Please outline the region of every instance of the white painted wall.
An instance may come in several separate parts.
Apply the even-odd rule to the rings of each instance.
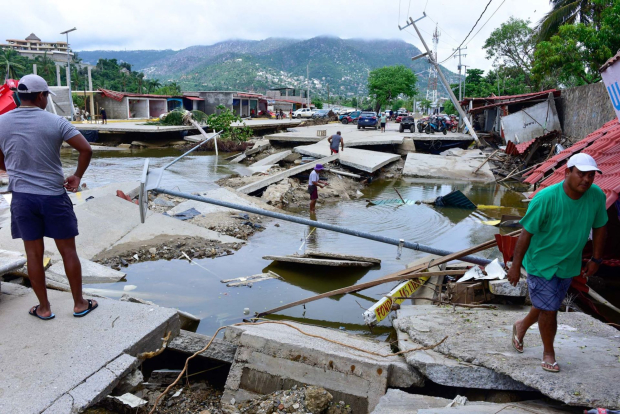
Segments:
[[[507,142],[511,141],[515,144],[527,142],[554,130],[561,131],[561,125],[558,117],[554,99],[552,98],[546,101],[501,118],[503,128],[504,136]]]

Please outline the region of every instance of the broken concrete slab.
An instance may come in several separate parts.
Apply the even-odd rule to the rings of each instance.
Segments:
[[[437,408],[426,408],[417,410],[417,414],[497,414],[501,412],[503,414],[565,414],[574,413],[574,410],[566,410],[561,407],[552,406],[543,401],[524,401],[504,404],[499,404],[483,402],[467,402],[465,406]]]
[[[412,394],[396,389],[388,389],[385,395],[380,399],[379,403],[372,412],[372,414],[417,414],[419,409],[434,408],[443,408],[452,402],[452,400],[443,398],[424,395]]]
[[[346,150],[339,153],[339,160],[341,164],[352,168],[367,172],[372,173],[385,166],[400,159],[401,155],[351,148],[347,148]],[[321,143],[311,145],[295,147],[295,151],[301,154],[318,158],[326,157],[331,154],[329,146]]]
[[[348,260],[321,259],[312,257],[294,256],[263,256],[263,260],[271,260],[286,263],[321,266],[340,267],[371,267],[375,265],[375,263],[358,261]]]
[[[338,342],[336,343],[305,335],[293,328],[277,322],[227,327],[224,338],[238,347],[226,384],[222,402],[229,403],[233,398],[238,402],[297,385],[305,384],[321,386],[330,392],[336,401],[346,401],[355,413],[367,413],[372,411],[389,386],[398,387],[423,386],[423,379],[406,364],[401,356],[384,356],[392,353],[389,344],[330,329],[288,322],[286,323],[307,333]],[[371,352],[382,356],[356,350],[340,344],[344,344]]]
[[[435,343],[448,335],[448,340],[434,350],[448,357],[493,370],[539,391],[550,398],[575,406],[601,406],[616,409],[620,408],[620,389],[614,380],[620,376],[617,351],[619,331],[585,314],[575,312],[558,314],[558,332],[554,343],[556,355],[561,371],[560,375],[543,371],[540,364],[543,351],[539,333],[533,326],[524,337],[525,352],[519,355],[511,346],[512,325],[515,321],[523,318],[528,311],[526,307],[501,307],[499,311],[480,309],[454,310],[430,306],[403,306],[398,312],[398,329],[408,334],[413,341],[425,345]]]
[[[122,280],[126,275],[126,273],[121,272],[88,260],[80,258],[80,260],[82,271],[82,281],[87,284],[106,283],[113,283]],[[68,280],[65,272],[64,263],[61,258],[61,260],[54,261],[51,267],[45,273],[53,273],[62,278],[68,285]]]
[[[494,176],[487,162],[476,174],[472,174],[481,164],[480,160],[476,159],[417,153],[408,153],[403,171],[403,175],[412,177],[434,179],[446,179],[481,182],[489,182],[494,181]]]
[[[465,385],[469,388],[520,391],[533,390],[506,375],[500,374],[488,368],[449,358],[438,352],[431,350],[423,351],[411,352],[405,355],[406,362],[427,378],[437,384],[456,387],[460,387]],[[399,349],[404,351],[420,347],[419,343],[412,341],[408,334],[402,331],[399,322],[399,318],[393,320],[393,324],[397,332]]]
[[[252,164],[251,167],[258,167],[277,164],[279,162],[288,156],[293,152],[289,150],[288,150],[281,152],[270,155],[265,158],[258,161]]]
[[[191,332],[185,330],[181,330],[179,335],[169,343],[167,349],[191,355],[205,347],[211,339],[211,337]],[[234,357],[237,347],[229,342],[218,338],[215,338],[208,349],[196,357],[232,364],[234,361]]]
[[[345,254],[325,252],[315,251],[306,251],[305,256],[320,258],[359,261],[372,263],[377,264],[381,264],[381,260],[379,259],[368,257],[360,256]]]
[[[0,301],[0,327],[11,335],[3,335],[0,345],[2,364],[0,371],[0,412],[17,414],[37,412],[60,413],[76,412],[99,398],[137,363],[136,357],[143,352],[151,352],[161,348],[165,335],[176,336],[179,330],[179,321],[174,309],[150,307],[98,297],[99,307],[85,319],[72,317],[73,301],[71,294],[55,291],[47,291],[56,317],[52,323],[40,320],[27,314],[27,310],[38,301],[32,291],[28,294]],[[45,341],[31,340],[33,331]],[[25,366],[38,367],[28,371]]]
[[[239,163],[246,159],[247,157],[248,156],[244,153],[242,153],[230,161],[230,163]]]
[[[499,280],[492,280],[488,281],[489,291],[495,295],[507,296],[516,297],[526,297],[528,293],[527,280],[523,278],[519,280],[519,281],[516,287],[511,285],[507,279]]]
[[[250,149],[246,149],[245,153],[246,157],[247,155],[251,155],[262,151],[269,148],[270,144],[269,140],[263,139],[261,140],[257,140],[254,144],[254,146]]]
[[[389,129],[384,133],[373,130],[358,130],[356,125],[329,124],[325,125],[303,127],[297,128],[293,131],[268,135],[264,137],[270,141],[294,143],[312,143],[323,142],[327,145],[326,137],[333,135],[340,131],[344,139],[345,148],[350,147],[355,147],[385,145],[397,145],[402,144],[406,136],[402,134],[396,129]],[[323,136],[316,133],[320,130],[325,130],[326,134]]]
[[[330,156],[305,164],[297,166],[281,172],[269,176],[264,179],[244,186],[237,189],[238,192],[245,194],[250,194],[277,182],[300,173],[313,169],[317,163],[324,164],[338,159],[338,155],[330,155]]]
[[[18,251],[0,250],[0,275],[13,271],[15,271],[23,267],[26,263],[26,258],[24,254]]]
[[[180,329],[187,330],[196,330],[200,322],[201,319],[190,313],[179,310],[176,311],[179,317],[180,325]],[[128,302],[137,303],[150,306],[160,306],[150,301],[135,297],[127,294],[123,294],[119,300]]]
[[[237,204],[248,207],[256,207],[265,208],[265,205],[257,200],[255,201],[244,196],[231,189],[221,187],[214,190],[211,190],[200,194],[200,196],[206,197]],[[168,211],[168,214],[172,215],[194,208],[202,214],[205,215],[222,212],[240,212],[240,211],[212,204],[204,203],[193,200],[188,200],[179,204],[174,208]]]
[[[139,182],[135,181],[128,181],[126,182],[122,182],[114,183],[74,193],[68,193],[70,198],[74,205],[79,205],[87,201],[93,201],[89,197],[97,198],[107,196],[115,196],[118,189],[131,197],[138,195],[139,186]]]

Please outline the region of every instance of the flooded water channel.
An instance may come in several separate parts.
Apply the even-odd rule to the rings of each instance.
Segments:
[[[368,240],[291,223],[269,220],[264,231],[255,234],[236,254],[225,257],[197,260],[199,266],[183,260],[148,262],[131,265],[122,270],[127,273],[126,283],[88,285],[111,297],[121,297],[127,285],[137,285],[130,295],[153,301],[162,306],[177,308],[201,317],[198,333],[210,334],[221,326],[242,321],[244,308],[249,308],[252,314],[331,290],[374,279],[405,268],[406,264],[426,254],[405,249],[397,261],[397,247]],[[376,180],[363,190],[364,198],[319,206],[316,220],[455,251],[491,239],[498,229],[481,223],[507,214],[524,214],[526,205],[521,203],[522,195],[496,184],[483,185],[467,183],[437,183],[403,179],[399,180]],[[292,319],[371,335],[363,323],[362,313],[395,285],[386,284],[354,294],[324,299],[284,311],[272,318]],[[115,182],[138,180],[146,156],[156,166],[162,165],[180,154],[176,150],[97,151],[83,180],[91,188]],[[180,161],[164,176],[162,187],[188,192],[203,191],[217,187],[215,181],[245,167],[229,163],[211,153],[202,153]],[[362,270],[273,264],[261,256],[301,253],[305,249],[370,256],[382,259],[382,265]],[[364,200],[398,199],[397,190],[408,200],[423,200],[446,194],[455,189],[460,189],[476,204],[512,207],[505,209],[490,209],[471,211],[422,205],[383,204],[372,206]],[[227,287],[219,280],[252,275],[272,269],[285,280],[270,280],[258,283],[251,287]],[[63,156],[63,164],[69,174],[78,160],[76,153],[66,152]],[[383,337],[391,326],[388,319],[372,335]],[[292,213],[308,217],[308,211],[306,207]],[[490,250],[479,255],[490,255]]]

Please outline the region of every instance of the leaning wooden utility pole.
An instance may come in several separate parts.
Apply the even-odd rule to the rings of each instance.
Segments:
[[[423,12],[423,17],[418,19],[415,22],[410,16],[408,25],[398,29],[402,30],[409,26],[413,26],[421,41],[424,46],[426,53],[412,58],[412,60],[425,56],[428,56],[429,61],[435,67],[437,74],[444,86],[450,97],[450,98],[458,112],[460,117],[467,127],[469,132],[476,142],[477,146],[480,146],[480,142],[469,120],[461,107],[450,86],[442,72],[440,67],[436,60],[437,58],[430,50],[415,23],[425,17],[427,16]]]

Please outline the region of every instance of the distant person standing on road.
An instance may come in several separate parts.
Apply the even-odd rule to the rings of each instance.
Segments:
[[[279,112],[280,114],[280,119],[284,119],[284,114],[282,109],[281,108]]]
[[[293,117],[293,113],[292,108],[289,113],[289,119],[292,119]]]
[[[608,216],[606,209],[606,196],[599,186],[593,184],[596,173],[602,173],[595,161],[589,154],[580,153],[572,156],[567,162],[564,181],[546,188],[535,195],[529,206],[526,214],[520,222],[523,228],[515,249],[512,265],[507,276],[509,282],[515,287],[519,283],[522,264],[527,272],[527,285],[533,307],[525,317],[514,324],[511,339],[512,346],[519,354],[524,352],[524,337],[528,329],[537,322],[543,345],[543,353],[541,367],[544,371],[559,372],[560,368],[555,360],[554,341],[557,330],[557,313],[565,297],[574,277],[583,276],[587,278],[596,274],[603,260]],[[592,257],[582,270],[582,254],[591,233],[592,235]]]
[[[340,150],[344,151],[344,141],[340,131],[339,132],[338,130],[336,134],[329,137],[328,140],[330,147],[331,154],[337,154],[339,151],[339,147],[340,145]]]
[[[48,299],[43,263],[44,237],[53,238],[62,258],[74,301],[73,316],[83,317],[99,306],[95,300],[84,300],[82,293],[82,271],[75,244],[75,238],[78,234],[78,225],[71,201],[65,190],[75,192],[80,189],[80,181],[90,162],[92,150],[84,136],[67,120],[46,111],[50,91],[45,80],[39,76],[30,74],[21,78],[17,89],[22,105],[0,117],[0,170],[7,171],[9,178],[9,189],[12,193],[11,212],[11,231],[13,239],[22,238],[25,248],[29,279],[40,304],[29,309],[29,314],[43,320],[54,319]],[[64,141],[79,152],[77,167],[73,175],[64,178],[59,149]]]
[[[316,164],[314,170],[311,172],[309,177],[308,192],[310,195],[310,213],[315,213],[315,208],[318,197],[318,187],[324,188],[328,184],[320,181],[319,171],[323,171],[323,164]]]
[[[381,132],[385,132],[385,129],[387,121],[387,117],[384,111],[383,113],[381,113],[380,121],[381,123]]]
[[[102,124],[107,124],[107,114],[104,108],[102,107],[101,106],[100,112],[102,120]]]

